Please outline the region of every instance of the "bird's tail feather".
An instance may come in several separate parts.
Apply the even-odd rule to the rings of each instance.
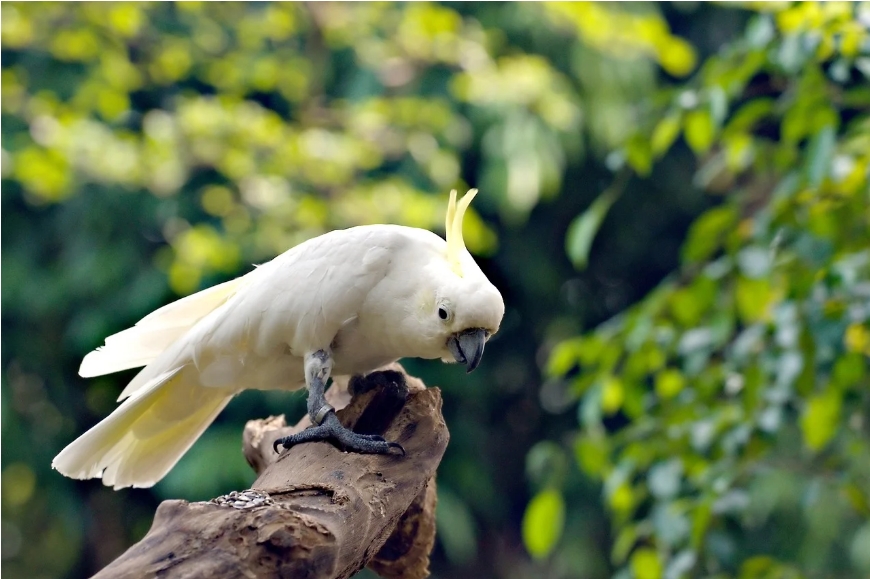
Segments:
[[[63,474],[72,478],[82,479],[102,477],[104,483],[117,489],[127,487],[150,487],[162,478],[190,447],[232,398],[233,392],[200,386],[197,381],[186,379],[183,367],[158,375],[130,397],[111,414],[65,448],[52,462],[52,466]]]

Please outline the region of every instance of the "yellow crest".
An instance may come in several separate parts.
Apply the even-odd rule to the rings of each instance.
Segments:
[[[446,232],[447,250],[447,257],[452,269],[458,276],[462,277],[462,273],[460,256],[465,247],[462,230],[463,221],[465,213],[471,202],[478,192],[478,189],[470,189],[457,204],[457,190],[451,190],[446,216],[445,228]]]

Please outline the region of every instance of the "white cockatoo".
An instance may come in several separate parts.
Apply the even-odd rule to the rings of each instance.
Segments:
[[[188,296],[151,313],[133,327],[107,338],[104,346],[88,354],[80,365],[80,375],[87,378],[145,365],[120,395],[120,407],[69,445],[51,463],[65,476],[81,479],[102,477],[104,484],[117,488],[152,486],[168,472],[235,395],[247,388],[295,390],[308,385],[308,412],[316,426],[278,441],[286,447],[306,441],[332,440],[351,451],[385,454],[400,446],[377,436],[357,434],[342,427],[323,394],[330,375],[361,375],[401,358],[414,357],[464,363],[470,372],[479,364],[486,340],[498,330],[504,311],[503,299],[466,250],[462,235],[463,216],[477,190],[470,190],[457,204],[455,191],[451,192],[446,219],[446,241],[426,230],[392,225],[361,226],[328,233],[300,244],[244,276]]]

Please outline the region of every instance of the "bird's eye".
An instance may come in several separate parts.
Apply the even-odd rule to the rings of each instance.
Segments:
[[[447,310],[443,307],[439,307],[438,312],[439,318],[442,320],[447,320],[449,316],[449,314]]]

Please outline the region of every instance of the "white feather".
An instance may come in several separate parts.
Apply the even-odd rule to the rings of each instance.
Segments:
[[[157,376],[117,408],[114,412],[69,445],[53,461],[51,466],[70,478],[84,479],[102,476],[104,483],[117,489],[131,486],[140,487],[152,486],[167,473],[231,399],[233,392],[203,388],[190,379],[192,372],[183,372],[184,368],[177,368]]]
[[[238,279],[189,296],[146,316],[134,327],[107,338],[105,346],[85,357],[80,374],[90,376],[146,365],[124,390],[120,399],[128,398],[109,416],[59,453],[52,465],[62,473],[75,478],[101,477],[106,485],[149,487],[163,477],[234,395],[244,388],[293,390],[304,386],[303,358],[306,354],[323,348],[332,352],[334,376],[364,373],[403,357],[445,358],[451,355],[446,346],[448,336],[468,328],[486,328],[495,333],[505,310],[501,297],[466,252],[461,255],[463,276],[455,275],[447,258],[445,241],[429,231],[381,224],[328,233],[297,246]],[[454,314],[447,322],[437,316],[436,302],[453,304]]]
[[[150,363],[203,317],[226,301],[241,285],[243,277],[213,287],[188,296],[159,309],[142,319],[133,327],[108,337],[105,341],[105,345],[86,355],[81,364],[79,371],[81,377],[90,377],[99,376],[131,368],[141,367]]]

